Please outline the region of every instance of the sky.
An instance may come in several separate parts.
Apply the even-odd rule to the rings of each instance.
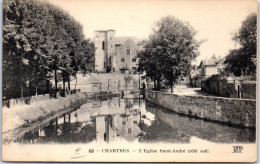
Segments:
[[[242,25],[242,21],[246,19],[247,16],[253,12],[257,13],[257,0],[130,0],[83,0],[49,0],[49,2],[63,9],[72,15],[76,20],[82,24],[86,38],[94,38],[94,30],[105,30],[112,29],[116,30],[116,36],[134,36],[140,39],[146,39],[152,31],[152,29],[156,21],[165,16],[170,15],[188,23],[197,31],[196,40],[207,40],[199,48],[200,55],[194,63],[198,65],[201,59],[209,59],[214,54],[217,56],[223,57],[227,55],[230,49],[237,48],[239,45],[234,42],[232,38]]]

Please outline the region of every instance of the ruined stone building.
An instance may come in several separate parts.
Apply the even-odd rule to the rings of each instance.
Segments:
[[[135,74],[137,71],[138,64],[137,53],[137,38],[133,37],[115,37],[115,30],[105,30],[103,31],[95,31],[94,35],[95,51],[95,70],[98,72],[103,72],[110,73],[108,72],[123,73],[128,73]]]

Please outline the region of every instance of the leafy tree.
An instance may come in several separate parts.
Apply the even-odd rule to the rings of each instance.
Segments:
[[[4,98],[10,95],[19,95],[17,87],[21,89],[20,90],[21,96],[23,96],[23,87],[26,76],[25,71],[28,67],[28,61],[24,58],[25,54],[28,50],[28,43],[29,45],[28,39],[24,36],[22,27],[23,25],[24,14],[23,11],[23,4],[17,0],[12,1],[4,1],[3,6],[4,15],[3,16],[4,20],[3,21],[4,24],[3,29],[3,90]],[[8,85],[8,83],[11,84],[12,85]]]
[[[230,50],[230,51],[226,58],[224,62],[226,64],[225,71],[230,74],[232,74],[236,76],[250,76],[254,79],[256,79],[256,57],[257,49],[256,51],[257,43],[257,17],[255,13],[251,13],[242,23],[242,27],[239,30],[235,35],[233,39],[235,41],[239,43],[240,47],[237,49]]]
[[[165,78],[168,80],[172,90],[173,85],[179,77],[184,76],[190,71],[191,65],[192,60],[196,58],[199,54],[198,50],[199,46],[202,42],[198,42],[194,37],[196,33],[192,27],[187,23],[179,20],[171,16],[166,16],[157,22],[154,28],[153,32],[150,36],[148,41],[145,41],[143,48],[139,53],[141,67],[145,66],[144,70],[147,72],[147,75],[157,81],[157,89],[160,89],[160,79]]]
[[[82,26],[73,18],[69,14],[58,8],[50,4],[43,1],[31,0],[4,0],[3,5],[3,87],[4,99],[12,98],[23,97],[24,86],[29,83],[30,88],[35,88],[37,93],[37,89],[43,81],[53,78],[55,79],[55,89],[57,92],[57,82],[63,80],[65,90],[65,82],[70,82],[70,76],[76,76],[79,71],[85,72],[90,70],[88,66],[92,65],[94,48],[93,44],[85,40],[84,38]],[[20,89],[20,97],[17,91],[18,86]],[[89,65],[84,68],[84,64]]]
[[[78,57],[76,62],[78,62],[79,68],[82,71],[83,75],[87,74],[87,73],[92,71],[94,70],[95,48],[94,43],[89,40],[83,40],[80,47],[81,47],[80,54]]]
[[[160,88],[160,81],[162,76],[161,67],[159,60],[160,60],[160,56],[156,54],[154,49],[153,46],[152,39],[146,41],[144,41],[140,43],[141,48],[140,49],[137,56],[139,57],[139,64],[138,71],[145,71],[147,76],[151,78],[154,82],[154,89],[156,89]]]
[[[25,55],[28,62],[29,67],[27,80],[30,82],[30,93],[32,85],[36,88],[36,93],[40,83],[44,80],[47,80],[47,77],[50,61],[48,57],[50,54],[51,43],[48,37],[48,29],[50,28],[48,24],[52,19],[48,13],[48,7],[38,1],[31,0],[27,0],[24,7],[23,33],[28,40],[28,47],[29,51]]]

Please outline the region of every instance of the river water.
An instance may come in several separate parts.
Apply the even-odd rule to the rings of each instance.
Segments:
[[[97,100],[93,102],[82,105],[80,109],[74,111],[58,119],[51,121],[49,125],[41,126],[36,130],[28,132],[20,139],[16,142],[23,143],[86,143],[95,142],[100,143],[104,142],[109,143],[123,140],[129,142],[156,143],[190,143],[192,138],[196,138],[210,142],[217,143],[255,143],[255,129],[251,129],[225,125],[220,123],[205,121],[201,119],[187,117],[173,112],[141,99],[124,99],[117,97],[107,100]]]

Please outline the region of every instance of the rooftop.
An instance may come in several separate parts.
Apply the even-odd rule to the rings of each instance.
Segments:
[[[214,59],[210,58],[212,59],[206,59],[202,60],[199,66],[200,68],[203,62],[203,65],[208,66],[213,66],[218,64],[222,64],[224,62],[224,58],[218,58]]]
[[[110,30],[96,30],[93,32],[103,32],[112,31],[116,31],[112,29],[108,29]]]

